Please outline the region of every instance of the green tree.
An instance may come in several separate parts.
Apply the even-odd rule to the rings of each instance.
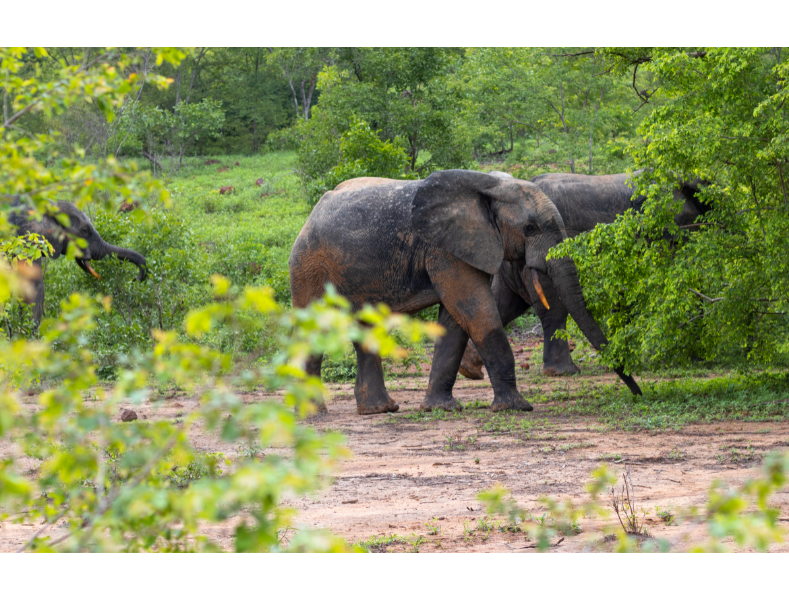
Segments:
[[[643,212],[627,214],[615,222],[566,242],[558,253],[570,252],[578,265],[589,306],[607,329],[611,343],[608,354],[614,361],[625,360],[631,369],[667,362],[736,357],[765,365],[786,359],[789,298],[789,198],[787,194],[789,116],[787,112],[789,58],[785,50],[748,48],[656,49],[608,49],[601,52],[614,62],[614,71],[633,77],[648,70],[655,88],[639,91],[639,102],[660,101],[640,126],[639,133],[649,142],[633,144],[630,149],[637,167],[647,169],[638,179],[638,192],[648,196]],[[698,200],[711,208],[700,225],[679,232],[672,219],[678,207],[670,194],[680,180],[695,177],[708,181]]]
[[[291,92],[297,118],[308,121],[311,115],[311,109],[320,71],[332,60],[331,49],[323,47],[294,47],[290,48],[268,48],[268,61],[279,68],[287,81]]]
[[[300,155],[320,154],[320,159],[302,160],[302,171],[308,180],[316,179],[340,163],[341,153],[338,140],[358,120],[366,121],[382,140],[403,145],[408,156],[408,170],[422,175],[436,169],[465,167],[470,165],[470,148],[460,115],[460,95],[450,83],[450,74],[460,65],[461,57],[457,51],[439,48],[345,48],[338,51],[335,65],[325,68],[318,80],[321,97],[310,121],[299,127],[303,140]]]
[[[469,51],[457,78],[465,97],[465,113],[472,129],[475,149],[478,153],[499,156],[515,151],[515,139],[520,135],[533,139],[536,145],[515,159],[541,165],[562,161],[570,172],[608,172],[625,168],[612,158],[622,157],[620,149],[635,136],[635,130],[642,112],[635,116],[633,110],[637,106],[624,75],[600,76],[609,70],[611,59],[592,50],[569,48],[474,48]]]

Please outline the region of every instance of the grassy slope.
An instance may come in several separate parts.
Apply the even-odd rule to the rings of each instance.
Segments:
[[[305,200],[298,178],[294,172],[296,153],[274,153],[253,157],[222,157],[219,164],[206,165],[207,159],[190,159],[179,173],[167,178],[167,187],[174,199],[174,210],[188,221],[203,252],[211,254],[217,269],[238,284],[261,283],[273,284],[281,301],[289,301],[287,290],[287,262],[291,247],[311,210]],[[235,188],[231,193],[220,194],[219,189],[229,186]],[[262,185],[256,185],[257,180],[263,180]],[[229,168],[224,172],[218,172],[223,167]]]

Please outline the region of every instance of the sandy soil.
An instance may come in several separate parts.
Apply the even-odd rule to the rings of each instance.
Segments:
[[[537,500],[545,495],[580,503],[589,498],[584,488],[596,466],[605,461],[617,475],[629,465],[636,488],[636,506],[649,512],[647,526],[651,535],[669,542],[674,550],[688,549],[702,540],[706,526],[693,524],[667,525],[656,516],[656,506],[678,512],[693,505],[703,508],[711,482],[718,479],[733,487],[758,474],[762,458],[768,451],[789,447],[789,423],[751,423],[733,422],[688,426],[678,432],[671,430],[632,432],[609,430],[592,419],[555,416],[549,403],[537,404],[534,412],[505,416],[519,427],[511,431],[485,431],[493,415],[483,407],[440,419],[417,410],[428,379],[424,376],[390,381],[391,394],[401,407],[395,415],[357,416],[352,384],[333,384],[334,397],[327,414],[310,418],[317,429],[339,431],[346,435],[354,457],[342,465],[331,486],[314,496],[292,500],[303,526],[326,528],[351,541],[362,541],[374,536],[402,535],[407,540],[388,545],[381,551],[458,552],[534,552],[523,533],[486,532],[478,525],[484,514],[476,494],[499,483],[509,489],[517,502],[538,517],[546,513]],[[600,542],[616,522],[614,516],[580,520],[582,534],[565,537],[551,552],[607,551],[613,544]],[[175,394],[163,401],[135,408],[144,419],[171,419],[196,406],[196,400]],[[12,552],[20,547],[38,526],[3,523],[0,527],[0,552]],[[455,393],[462,402],[490,402],[493,394],[488,381],[459,380]],[[223,452],[232,460],[238,449],[202,432],[197,426],[190,432],[198,449]],[[206,532],[224,548],[231,548],[233,523],[206,528]],[[784,521],[789,521],[789,490],[773,496]],[[611,382],[615,375],[573,377],[573,382]],[[522,383],[552,389],[558,380],[543,379],[541,383]],[[263,400],[263,393],[245,394],[248,403]],[[429,536],[427,522],[440,527],[439,534]],[[789,542],[772,549],[789,550]]]

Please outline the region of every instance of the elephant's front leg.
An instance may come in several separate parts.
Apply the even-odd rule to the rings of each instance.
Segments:
[[[431,280],[444,306],[454,319],[472,339],[482,357],[494,390],[494,400],[491,406],[492,410],[533,410],[532,406],[519,394],[516,383],[514,357],[509,344],[490,289],[489,275],[457,260],[446,269],[434,269],[430,272]]]
[[[526,312],[530,305],[507,284],[500,274],[493,276],[491,290],[496,302],[497,311],[504,327]],[[472,341],[469,339],[458,371],[467,378],[479,381],[485,377],[482,371],[483,362]]]
[[[456,379],[460,362],[469,337],[443,304],[439,308],[438,322],[447,332],[435,342],[428,387],[426,396],[422,403],[421,408],[429,411],[433,409],[456,410],[463,409],[460,404],[453,396],[452,392]]]
[[[573,362],[570,349],[567,340],[563,338],[554,338],[554,334],[560,330],[566,330],[568,311],[549,277],[540,275],[540,283],[551,310],[546,309],[538,297],[531,277],[524,277],[529,294],[533,300],[533,306],[542,324],[544,336],[542,373],[549,376],[571,375],[581,371]]]
[[[377,414],[387,412],[395,412],[399,409],[399,405],[393,401],[385,388],[382,362],[379,355],[366,352],[359,343],[353,343],[357,356],[357,373],[354,391],[357,403],[357,413],[361,415]]]

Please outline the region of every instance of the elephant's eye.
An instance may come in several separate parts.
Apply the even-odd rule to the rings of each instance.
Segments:
[[[526,234],[531,234],[535,232],[536,231],[536,227],[535,226],[530,224],[526,226],[524,231],[525,231]]]

